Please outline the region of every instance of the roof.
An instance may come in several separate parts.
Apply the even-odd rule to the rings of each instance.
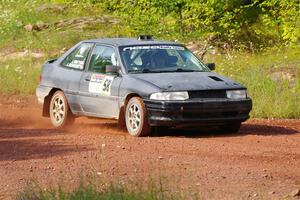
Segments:
[[[93,42],[104,43],[113,45],[118,46],[136,45],[147,45],[156,44],[173,45],[180,45],[177,43],[172,41],[156,40],[139,40],[135,38],[101,38],[99,39],[95,39],[82,41],[85,42]]]

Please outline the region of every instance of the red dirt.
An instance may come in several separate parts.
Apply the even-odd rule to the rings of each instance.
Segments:
[[[34,97],[0,96],[0,199],[11,199],[26,186],[27,182],[31,180],[38,181],[41,186],[45,188],[58,183],[70,186],[75,186],[79,179],[79,175],[93,177],[97,179],[124,183],[143,182],[152,178],[156,179],[163,178],[168,185],[175,191],[184,190],[187,195],[190,191],[199,193],[205,199],[273,199],[292,198],[288,195],[294,190],[300,188],[300,120],[264,120],[254,119],[244,123],[239,134],[218,134],[213,131],[203,131],[171,130],[157,133],[160,136],[143,138],[132,138],[124,131],[118,129],[115,121],[83,118],[76,119],[74,126],[70,129],[65,131],[52,129],[48,118],[41,118],[41,108],[36,103]]]

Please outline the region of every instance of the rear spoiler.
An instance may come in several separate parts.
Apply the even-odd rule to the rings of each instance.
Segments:
[[[51,59],[46,62],[48,64],[50,64],[56,61],[57,59],[56,57],[55,59]]]

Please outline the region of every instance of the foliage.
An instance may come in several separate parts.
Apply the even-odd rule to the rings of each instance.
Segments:
[[[36,21],[37,20],[37,16],[35,13],[34,9],[37,5],[37,1],[33,0],[20,0],[16,1],[12,0],[1,0],[0,3],[0,37],[4,37],[14,35],[20,34],[20,30],[22,30],[23,26],[23,22],[32,23]]]
[[[31,199],[48,200],[121,200],[119,199],[126,200],[174,200],[185,199],[177,195],[170,193],[157,188],[154,184],[149,187],[144,189],[140,186],[134,190],[131,190],[124,186],[119,184],[111,184],[108,186],[99,186],[95,184],[89,183],[85,183],[81,182],[77,188],[70,192],[60,186],[46,190],[42,190],[38,184],[36,183],[30,185],[22,192],[17,196],[17,200]]]
[[[146,33],[159,33],[162,35],[172,35],[181,39],[193,36],[200,37],[204,35],[212,35],[222,42],[226,42],[232,45],[249,45],[258,47],[263,46],[272,46],[276,42],[285,42],[289,43],[299,41],[299,37],[300,25],[299,21],[300,9],[300,4],[299,0],[268,0],[264,1],[258,0],[226,0],[222,1],[212,0],[154,0],[150,1],[144,0],[116,0],[102,1],[92,0],[93,4],[102,4],[107,11],[111,13],[115,13],[123,19],[133,32],[135,34],[143,32]]]
[[[41,21],[51,21],[58,18],[68,18],[77,16],[92,15],[98,15],[103,11],[110,15],[118,16],[124,22],[123,31],[118,35],[127,36],[135,36],[142,33],[152,34],[160,38],[171,39],[178,39],[182,41],[205,38],[209,36],[219,43],[225,43],[231,47],[245,47],[258,49],[283,43],[287,44],[299,42],[300,28],[300,0],[226,0],[222,1],[214,0],[154,0],[150,1],[146,0],[85,0],[81,1],[77,0],[73,1],[69,0],[3,0],[0,4],[0,40],[10,36],[18,36],[24,32],[24,25]],[[39,12],[36,8],[40,5],[49,3],[62,4],[67,6],[63,13],[52,13]]]

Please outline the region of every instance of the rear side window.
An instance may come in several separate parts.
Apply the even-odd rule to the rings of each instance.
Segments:
[[[106,46],[98,45],[96,45],[91,55],[91,57],[89,65],[89,71],[100,73],[105,73],[106,71],[106,66],[111,65],[118,65],[118,61],[117,61],[115,52],[114,48]]]
[[[88,54],[90,50],[93,45],[92,43],[83,43],[72,52],[65,58],[61,64],[62,66],[74,69],[84,70],[84,66],[88,56]]]

